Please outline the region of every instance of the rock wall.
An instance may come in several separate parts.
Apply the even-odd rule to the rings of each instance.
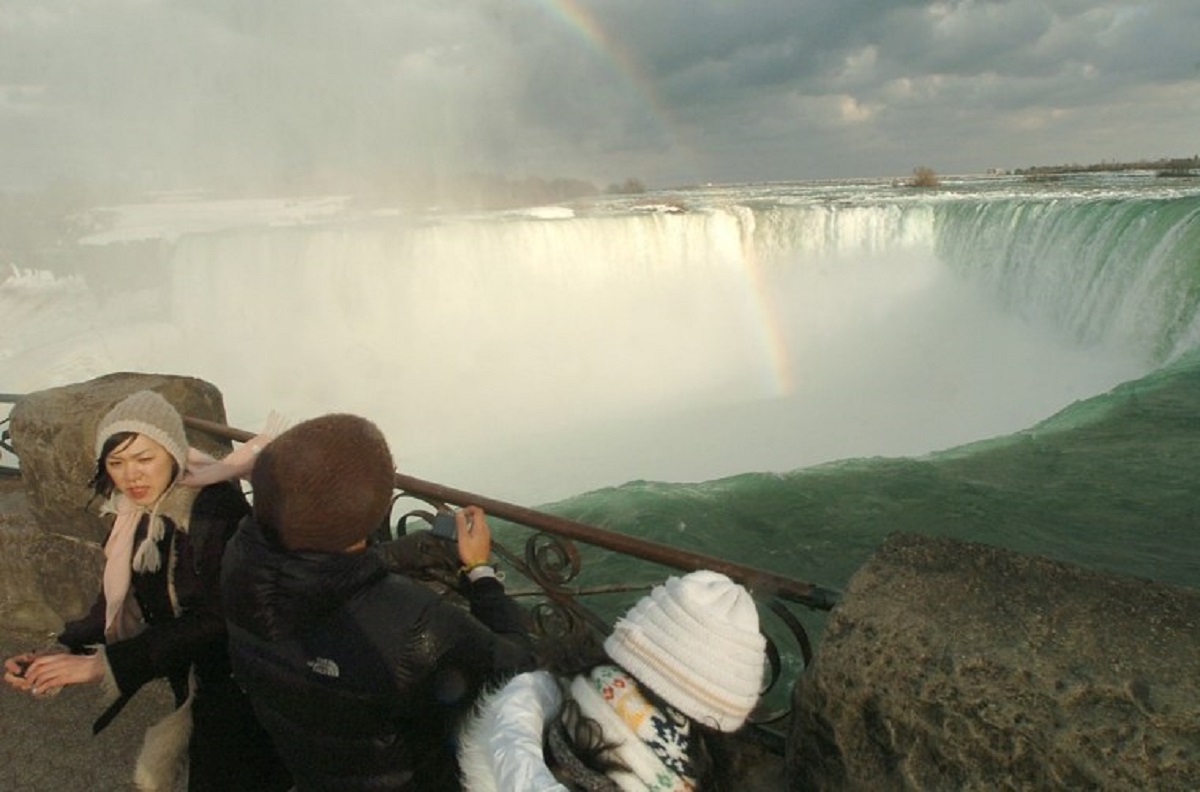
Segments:
[[[787,757],[789,784],[792,790],[1200,789],[1200,591],[1104,574],[988,546],[910,534],[895,534],[850,580],[841,603],[832,612],[816,658],[796,686]]]
[[[13,406],[9,416],[10,439],[20,459],[21,479],[0,489],[0,626],[37,630],[59,630],[63,621],[79,616],[95,599],[103,563],[101,543],[107,530],[87,485],[96,471],[93,456],[95,427],[111,406],[136,390],[147,389],[159,392],[185,415],[225,423],[223,398],[215,386],[196,378],[135,373],[116,373],[81,383],[28,394]],[[189,430],[189,441],[196,447],[220,458],[231,450],[230,442]]]

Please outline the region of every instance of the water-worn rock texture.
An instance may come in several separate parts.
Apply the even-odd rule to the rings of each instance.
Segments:
[[[795,688],[795,714],[789,736],[788,774],[792,790],[1200,789],[1200,591],[1101,573],[983,545],[911,534],[894,534],[851,579],[841,604],[832,612],[816,659]]]
[[[66,617],[83,613],[96,596],[103,560],[102,552],[96,543],[41,531],[36,525],[20,480],[7,480],[0,484],[0,627],[32,631],[57,631]]]
[[[28,394],[12,407],[9,424],[12,442],[20,459],[21,479],[0,488],[0,626],[36,631],[60,629],[62,621],[79,616],[95,598],[103,563],[102,544],[106,529],[87,485],[96,470],[92,455],[96,425],[111,406],[129,394],[144,388],[159,392],[185,415],[222,423],[226,422],[222,394],[212,385],[196,378],[119,372],[82,383]],[[195,447],[219,457],[229,452],[231,444],[199,432],[189,431],[189,440]]]

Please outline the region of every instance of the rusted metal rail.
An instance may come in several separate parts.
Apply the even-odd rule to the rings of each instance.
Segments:
[[[16,459],[16,453],[11,444],[7,426],[9,418],[6,416],[0,420],[0,477],[9,478],[16,478],[20,476],[19,468],[6,463],[3,458],[8,455]],[[0,393],[0,404],[14,404],[21,399],[21,394]]]
[[[396,487],[405,495],[425,500],[462,506],[476,505],[495,517],[554,535],[685,571],[707,569],[723,573],[760,595],[777,597],[820,610],[830,610],[839,600],[839,593],[835,590],[720,558],[628,535],[403,474],[396,473]],[[227,439],[244,442],[252,438],[254,434],[219,423],[185,416],[185,423],[194,428]]]

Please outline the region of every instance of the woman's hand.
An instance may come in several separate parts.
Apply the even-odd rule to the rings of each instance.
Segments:
[[[55,653],[33,657],[21,681],[33,695],[38,696],[54,693],[66,685],[99,682],[105,675],[105,660],[101,654],[78,655],[66,653]]]
[[[458,553],[464,567],[471,568],[489,562],[491,542],[489,529],[484,511],[476,506],[468,506],[455,513]]]
[[[17,689],[24,691],[29,689],[30,683],[25,677],[26,671],[30,663],[36,658],[36,654],[29,652],[8,657],[4,662],[4,682]]]

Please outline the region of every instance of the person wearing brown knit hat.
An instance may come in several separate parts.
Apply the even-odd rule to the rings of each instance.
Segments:
[[[526,614],[508,597],[489,563],[490,533],[483,510],[470,506],[454,513],[458,555],[463,564],[460,588],[470,605],[470,612],[438,596],[432,589],[390,569],[381,548],[369,539],[389,516],[395,476],[391,453],[379,427],[358,415],[332,414],[305,421],[280,434],[260,455],[252,473],[253,518],[245,521],[225,554],[222,581],[234,673],[291,771],[298,790],[458,789],[453,734],[481,688],[531,667],[534,659]]]
[[[702,569],[656,586],[620,619],[602,645],[606,656],[598,662],[580,661],[581,668],[525,673],[513,678],[504,688],[487,697],[465,729],[459,746],[464,788],[470,792],[498,792],[521,787],[556,792],[575,789],[671,792],[731,788],[715,755],[721,744],[720,735],[740,729],[759,701],[766,659],[766,640],[760,632],[757,609],[748,591],[722,574]]]
[[[338,552],[363,543],[387,518],[393,498],[395,474],[392,458],[384,436],[373,423],[351,415],[335,414],[312,419],[279,436],[259,457],[251,478],[255,517],[260,525],[274,530],[284,546],[291,550]]]
[[[91,485],[102,502],[101,513],[112,517],[100,595],[87,615],[66,625],[55,646],[5,660],[5,682],[40,697],[74,684],[97,683],[113,702],[92,727],[101,731],[142,687],[156,678],[170,682],[177,708],[147,731],[133,774],[138,789],[172,789],[180,768],[187,766],[188,790],[286,790],[292,782],[244,694],[231,680],[219,590],[219,570],[225,544],[250,508],[240,488],[226,478],[243,470],[242,460],[252,460],[254,451],[236,451],[220,463],[189,447],[182,418],[174,406],[157,392],[145,390],[130,394],[109,409],[98,422],[93,448],[96,471]],[[196,464],[207,465],[203,475],[197,475]]]

